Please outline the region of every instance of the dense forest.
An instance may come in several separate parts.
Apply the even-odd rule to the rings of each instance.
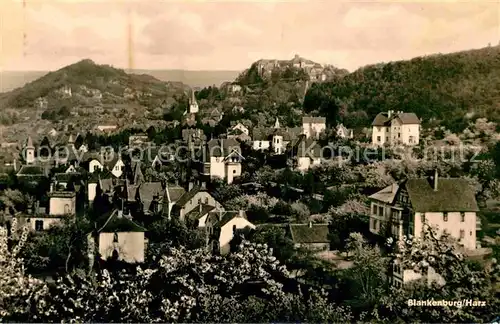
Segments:
[[[478,117],[486,117],[490,120],[496,121],[500,120],[500,46],[473,50],[441,55],[441,54],[415,58],[411,60],[372,65],[361,68],[334,82],[313,85],[306,95],[304,102],[304,112],[317,111],[328,118],[329,123],[333,124],[338,121],[342,121],[349,126],[354,127],[368,126],[377,113],[389,110],[401,110],[415,113],[426,122],[434,118],[449,129],[458,133],[466,127],[465,115],[472,112]]]

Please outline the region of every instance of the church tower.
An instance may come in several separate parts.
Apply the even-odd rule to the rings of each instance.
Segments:
[[[27,164],[34,164],[35,162],[35,148],[33,144],[33,142],[30,136],[29,136],[27,140],[27,143],[25,147],[25,160]]]
[[[189,107],[188,112],[191,114],[196,114],[199,110],[198,104],[195,97],[195,93],[193,89],[191,91],[191,95],[189,101]]]

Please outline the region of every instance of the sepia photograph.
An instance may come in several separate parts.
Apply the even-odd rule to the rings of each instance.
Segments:
[[[480,0],[84,0],[0,0],[0,322],[20,323],[500,323],[500,1]]]

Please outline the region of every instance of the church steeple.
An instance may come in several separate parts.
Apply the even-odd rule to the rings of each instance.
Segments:
[[[277,117],[275,123],[274,127],[275,129],[279,129],[280,127],[279,119]]]
[[[193,114],[198,112],[199,109],[198,104],[196,100],[194,89],[191,89],[191,92],[189,102],[189,113]]]

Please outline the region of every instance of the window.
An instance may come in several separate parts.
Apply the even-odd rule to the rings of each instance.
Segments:
[[[379,206],[378,211],[378,216],[384,216],[384,208]]]
[[[113,243],[118,243],[118,233],[115,232],[113,238]]]
[[[235,233],[237,228],[236,229],[236,225],[233,225],[233,235]]]
[[[260,140],[259,142],[259,148],[263,147],[262,146],[262,142]]]
[[[422,224],[424,224],[426,219],[425,218],[425,213],[422,213],[421,216],[421,220]]]
[[[460,230],[460,237],[459,235],[460,239],[464,239],[465,235],[465,231],[464,230]]]
[[[465,222],[465,213],[463,212],[460,213],[461,217],[461,222]]]
[[[64,212],[65,214],[69,214],[70,213],[70,209],[68,204],[65,204],[64,207]]]
[[[100,168],[99,167],[98,165],[94,165],[93,171],[95,172],[96,171]]]
[[[381,131],[381,127],[377,127],[377,131],[380,132]]]
[[[377,136],[377,142],[381,142],[381,136]]]
[[[202,203],[202,199],[200,197],[198,200],[198,205]]]
[[[389,137],[386,137],[386,141],[389,141]]]
[[[448,221],[448,214],[449,213],[445,212],[443,214],[443,221],[446,222]]]
[[[376,215],[377,211],[377,207],[374,203],[372,206],[372,214],[375,215]]]
[[[208,204],[209,202],[209,201],[208,197],[205,197],[205,204]]]
[[[470,231],[470,236],[474,235],[473,234],[473,231]]]
[[[401,136],[401,133],[398,133],[398,138],[402,137]]]
[[[36,220],[35,223],[35,230],[38,231],[43,231],[43,220]]]

